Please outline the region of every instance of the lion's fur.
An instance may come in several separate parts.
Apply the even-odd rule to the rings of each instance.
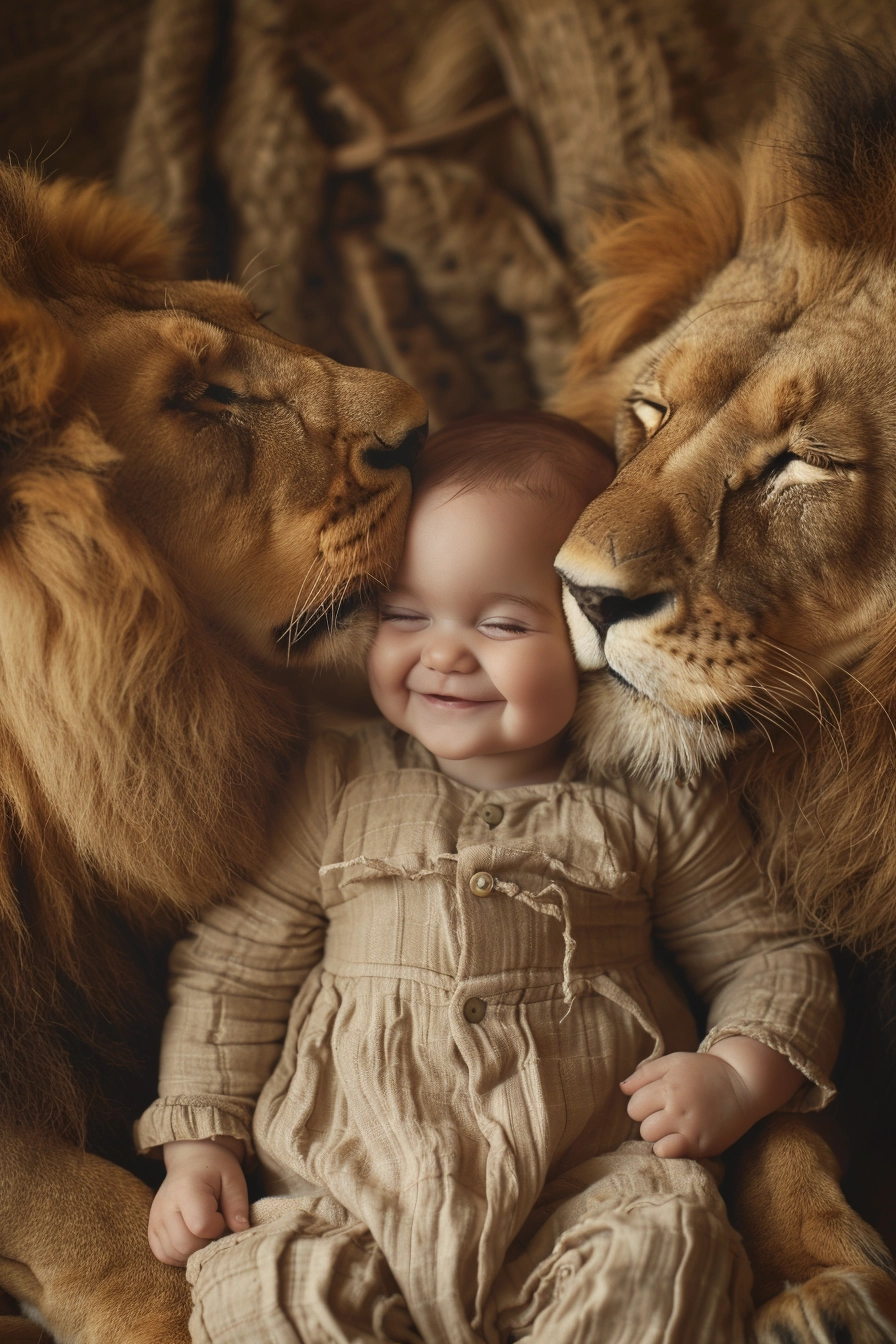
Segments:
[[[702,150],[669,150],[640,194],[600,228],[590,259],[595,282],[584,302],[584,334],[558,408],[615,440],[624,468],[613,487],[585,513],[560,561],[582,588],[631,583],[631,594],[676,592],[678,616],[659,612],[604,629],[612,659],[640,697],[602,672],[594,633],[580,614],[579,643],[594,671],[583,701],[581,728],[590,757],[674,776],[716,763],[742,743],[739,779],[759,823],[765,861],[777,886],[797,901],[807,926],[858,951],[896,955],[896,453],[896,387],[892,359],[896,294],[896,61],[848,46],[812,54],[785,86],[777,115],[747,136],[739,159]],[[836,457],[846,444],[856,466],[821,471],[797,493],[775,495],[776,471],[815,471],[773,456],[811,429],[817,406],[826,418],[822,446]],[[633,417],[642,389],[673,409],[653,438]],[[739,708],[750,709],[761,730],[748,739],[726,730]],[[766,441],[770,466],[755,465]]]
[[[148,288],[175,265],[172,241],[150,217],[95,188],[63,183],[43,186],[21,171],[0,169],[0,1089],[8,1119],[81,1135],[95,1076],[81,1061],[96,1050],[109,1064],[123,1063],[120,1024],[142,1011],[138,946],[169,935],[207,902],[223,897],[260,856],[266,808],[281,760],[296,739],[293,696],[178,573],[177,552],[165,553],[166,517],[154,502],[145,474],[129,495],[128,456],[173,434],[169,416],[152,400],[143,446],[132,423],[126,444],[110,441],[101,421],[114,422],[105,400],[107,365],[90,378],[97,331],[110,329],[136,339],[149,322],[156,343],[142,363],[185,358],[166,333],[201,327],[188,311],[175,320],[166,294]],[[223,324],[239,371],[241,339],[264,370],[265,360],[287,368],[314,353],[296,350],[264,332],[258,339],[247,304],[226,286],[184,285],[175,299]],[[318,557],[315,601],[331,597],[359,566],[323,484],[316,485],[315,506],[289,502],[309,555]],[[393,481],[377,507],[382,542],[368,542],[368,569],[384,571],[397,554],[407,495],[407,473],[379,472],[375,486]],[[402,433],[420,418],[420,402],[402,384],[371,374],[369,416],[388,412]],[[326,509],[328,524],[341,529],[348,559],[330,579],[320,554]],[[328,443],[339,430],[339,404],[331,400],[307,407],[319,416]],[[223,420],[199,421],[206,453],[229,431]],[[291,582],[282,618],[287,625],[301,591],[301,572]],[[249,502],[262,491],[284,493],[271,467]],[[327,457],[308,452],[308,475],[322,475]],[[274,559],[265,553],[262,580],[276,581]],[[198,550],[214,550],[216,518]],[[241,443],[252,432],[252,419],[238,422]],[[355,486],[359,508],[376,491]],[[331,385],[339,386],[338,365],[325,369]],[[215,331],[202,324],[202,342],[214,342]],[[247,338],[232,331],[240,322],[251,324]]]

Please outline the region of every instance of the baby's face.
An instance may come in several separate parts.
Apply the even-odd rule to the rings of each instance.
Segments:
[[[432,751],[447,774],[481,788],[555,778],[562,755],[560,736],[575,711],[578,677],[562,611],[561,590],[552,562],[576,518],[575,507],[552,506],[521,492],[477,490],[454,497],[455,485],[425,490],[413,503],[403,558],[392,585],[381,601],[379,630],[369,658],[368,670],[373,697],[384,716]]]

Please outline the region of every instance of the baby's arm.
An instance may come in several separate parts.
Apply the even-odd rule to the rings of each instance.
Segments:
[[[744,1134],[754,1123],[790,1100],[806,1079],[781,1053],[748,1036],[728,1036],[716,1042],[706,1053],[673,1053],[643,1065],[619,1085],[629,1098],[628,1114],[640,1124],[641,1139],[652,1142],[657,1156],[699,1158],[718,1155]]]
[[[167,1174],[153,1201],[149,1219],[148,1237],[151,1250],[161,1262],[173,1265],[184,1265],[191,1254],[221,1236],[226,1230],[239,1231],[248,1227],[248,1193],[241,1164],[245,1145],[239,1140],[226,1135],[210,1140],[181,1140],[164,1144],[163,1151]]]
[[[229,902],[208,909],[172,951],[171,1008],[163,1032],[160,1096],[136,1123],[135,1136],[139,1152],[163,1155],[168,1172],[152,1206],[148,1234],[152,1252],[165,1263],[183,1264],[191,1253],[230,1230],[248,1228],[248,1198],[240,1160],[251,1154],[251,1130],[256,1099],[277,1063],[295,996],[322,955],[327,920],[320,902],[319,866],[333,797],[342,781],[346,739],[328,737],[311,748],[304,772],[297,769],[283,795],[279,819],[272,825],[268,856],[258,879],[243,886]]]
[[[782,900],[774,900],[751,852],[751,835],[724,783],[706,778],[689,788],[667,787],[659,814],[652,905],[654,928],[708,1009],[705,1037],[698,1056],[674,1055],[651,1064],[649,1079],[639,1070],[624,1085],[630,1097],[660,1080],[671,1101],[660,1101],[648,1090],[628,1112],[647,1127],[641,1133],[653,1139],[665,1132],[659,1154],[720,1152],[766,1113],[789,1103],[798,1111],[816,1109],[828,1103],[834,1090],[828,1076],[836,1055],[842,1021],[835,977],[829,955],[806,937],[793,910]],[[666,1105],[676,1114],[667,1126]],[[692,1126],[691,1111],[698,1115],[698,1125]]]

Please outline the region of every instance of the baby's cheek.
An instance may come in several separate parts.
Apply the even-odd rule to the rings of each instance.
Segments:
[[[543,668],[533,698],[546,720],[554,726],[554,731],[559,732],[569,723],[575,711],[578,696],[579,682],[578,673],[570,658],[554,658],[551,664]]]

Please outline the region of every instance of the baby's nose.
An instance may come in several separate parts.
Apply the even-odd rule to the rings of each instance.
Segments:
[[[430,640],[423,652],[422,660],[429,669],[445,674],[456,672],[461,673],[474,671],[478,665],[474,655],[461,640],[449,637],[443,637]]]

